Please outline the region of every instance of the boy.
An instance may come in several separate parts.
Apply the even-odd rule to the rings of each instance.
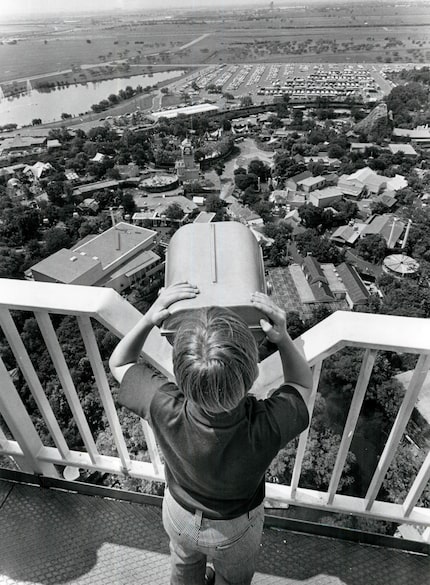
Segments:
[[[170,540],[171,562],[171,585],[201,585],[205,583],[249,585],[253,576],[262,533],[264,516],[265,471],[280,449],[308,426],[309,416],[306,404],[312,384],[311,371],[304,358],[294,345],[286,330],[285,313],[263,293],[254,293],[251,297],[252,304],[265,315],[260,324],[268,340],[277,345],[282,363],[285,383],[263,401],[247,395],[258,374],[258,352],[256,343],[246,324],[230,310],[212,307],[192,313],[179,324],[173,347],[173,362],[176,384],[171,383],[137,361],[146,338],[153,326],[159,326],[169,313],[168,307],[177,301],[195,297],[199,292],[197,287],[185,282],[165,288],[142,319],[120,342],[112,354],[109,364],[114,377],[121,383],[119,403],[150,421],[164,457],[167,485],[163,506],[163,523]],[[205,572],[208,559],[214,564],[215,575]]]

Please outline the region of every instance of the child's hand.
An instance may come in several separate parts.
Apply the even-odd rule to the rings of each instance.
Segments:
[[[187,282],[180,282],[165,288],[160,289],[159,296],[146,313],[146,318],[149,319],[152,325],[159,326],[163,320],[167,318],[169,314],[168,308],[177,301],[193,298],[200,292],[197,287]]]
[[[261,319],[260,322],[262,329],[269,341],[278,345],[288,336],[286,325],[286,315],[285,311],[278,307],[265,293],[256,292],[251,295],[251,301],[256,308],[263,312],[267,319]]]

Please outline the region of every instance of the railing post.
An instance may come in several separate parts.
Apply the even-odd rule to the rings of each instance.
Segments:
[[[430,452],[429,452],[416,477],[404,502],[403,506],[406,518],[409,516],[426,486],[426,485],[430,478]],[[430,539],[430,533],[429,536]]]
[[[44,475],[52,477],[60,477],[54,465],[42,461],[38,459],[38,454],[43,447],[42,442],[9,375],[2,359],[0,357],[0,378],[2,385],[0,392],[0,411],[8,427],[21,448],[23,455],[17,462],[22,471],[29,473]]]
[[[417,400],[418,396],[430,367],[430,355],[422,354],[419,358],[404,398],[379,461],[375,472],[365,497],[366,503],[365,509],[368,511],[372,508],[384,479],[386,473],[395,455],[395,451],[400,441]]]
[[[302,465],[310,429],[310,424],[306,430],[301,433],[299,440],[292,477],[291,482],[291,497],[295,499],[301,473]],[[310,419],[312,419],[313,411],[316,399],[322,367],[322,359],[314,365],[312,373],[313,375],[313,382],[311,395],[307,403]]]
[[[67,458],[69,449],[54,413],[42,387],[36,371],[9,311],[0,308],[0,324],[16,359],[16,362],[22,373],[35,400],[52,438],[63,457]]]
[[[373,368],[376,356],[376,351],[372,350],[366,350],[362,363],[356,386],[351,403],[347,420],[344,429],[342,438],[332,475],[328,491],[329,492],[328,503],[332,504],[334,498],[336,493],[353,436],[369,381]]]
[[[163,474],[163,465],[159,454],[155,436],[152,429],[147,421],[141,418],[141,423],[145,438],[152,465],[156,474]]]

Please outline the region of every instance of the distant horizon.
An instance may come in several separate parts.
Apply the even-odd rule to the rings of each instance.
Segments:
[[[269,8],[271,1],[267,0],[163,0],[163,6],[155,8],[152,0],[74,0],[72,5],[67,2],[62,2],[58,0],[1,0],[1,12],[0,21],[15,19],[31,19],[47,15],[52,16],[83,15],[97,13],[108,13],[119,10],[123,13],[141,11],[146,11],[154,13],[160,13],[165,11],[182,9],[199,11],[203,9],[232,9],[250,6],[254,7]],[[307,0],[306,3],[298,0],[274,0],[273,4],[275,8],[287,6],[294,6],[298,7],[319,4],[323,5],[338,4],[346,4],[341,0]],[[360,0],[364,3],[385,4],[394,2],[394,0]],[[424,3],[429,0],[410,0],[410,4]]]

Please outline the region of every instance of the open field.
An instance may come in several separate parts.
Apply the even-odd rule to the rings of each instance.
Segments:
[[[214,11],[197,11],[193,14],[172,13],[170,19],[148,20],[144,13],[123,14],[107,17],[77,18],[73,22],[57,19],[53,22],[24,22],[15,29],[0,24],[0,82],[24,78],[91,65],[116,68],[123,71],[130,67],[144,67],[150,65],[170,65],[238,63],[303,62],[425,62],[430,60],[430,3],[411,6],[394,4],[353,4],[321,6]]]

